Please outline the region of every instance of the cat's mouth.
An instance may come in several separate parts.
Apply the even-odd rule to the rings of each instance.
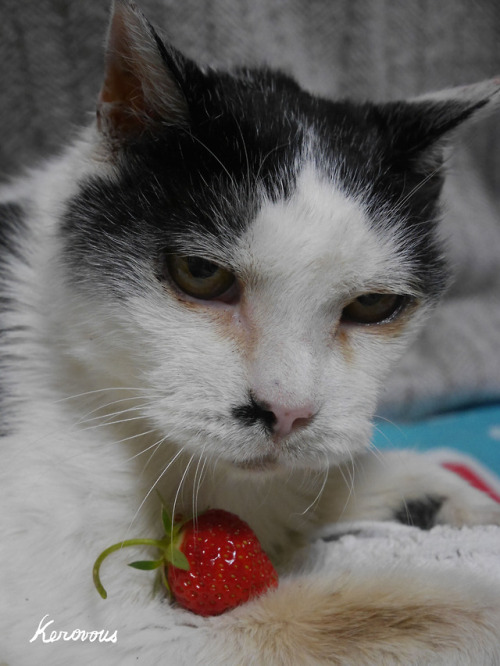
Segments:
[[[255,472],[270,471],[277,469],[280,465],[278,461],[278,456],[274,454],[269,454],[253,458],[242,461],[235,461],[234,464],[237,468],[247,471]]]

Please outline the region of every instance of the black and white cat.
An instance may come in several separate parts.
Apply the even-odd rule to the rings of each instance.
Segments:
[[[174,664],[500,664],[500,600],[477,581],[455,586],[452,580],[392,570],[380,561],[362,575],[338,578],[335,571],[301,570],[296,555],[321,525],[341,519],[393,519],[412,503],[424,502],[435,510],[430,521],[456,524],[500,523],[500,507],[450,474],[412,454],[379,458],[367,453],[378,392],[388,370],[407,347],[448,283],[437,229],[443,142],[459,124],[498,101],[499,80],[406,102],[363,105],[312,98],[285,75],[264,71],[219,72],[200,68],[162,42],[135,6],[124,0],[115,0],[107,46],[105,75],[96,120],[62,156],[1,190],[1,433],[0,446],[1,540],[0,661],[10,666],[86,664],[160,666]],[[157,488],[175,511],[194,514],[210,506],[229,509],[248,521],[283,574],[279,589],[224,615],[206,620],[175,607],[160,595],[152,597],[152,578],[124,567],[130,553],[106,562],[102,572],[110,597],[104,602],[95,591],[90,569],[105,546],[133,536],[154,536],[159,530]]]

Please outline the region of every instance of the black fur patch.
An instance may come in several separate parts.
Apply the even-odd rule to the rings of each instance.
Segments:
[[[255,425],[259,423],[264,426],[265,430],[269,433],[271,433],[274,425],[275,425],[277,420],[275,414],[269,410],[267,405],[256,401],[253,396],[250,396],[250,400],[248,404],[232,408],[232,413],[235,418],[246,425],[251,426]]]
[[[430,530],[436,523],[436,517],[443,503],[445,498],[437,496],[426,496],[420,499],[410,500],[405,501],[401,508],[396,511],[394,515],[395,520],[406,525],[418,527],[423,530]]]

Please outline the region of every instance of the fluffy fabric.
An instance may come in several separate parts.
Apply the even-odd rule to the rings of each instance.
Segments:
[[[439,525],[427,531],[394,523],[378,522],[358,522],[354,525],[346,523],[337,524],[325,532],[315,546],[311,556],[316,563],[326,563],[337,571],[343,568],[348,561],[350,566],[360,567],[374,561],[379,563],[386,560],[391,561],[397,568],[398,562],[418,568],[424,567],[430,571],[454,571],[465,575],[472,573],[483,576],[493,586],[500,585],[500,529],[496,526],[481,526],[454,528],[447,525]]]

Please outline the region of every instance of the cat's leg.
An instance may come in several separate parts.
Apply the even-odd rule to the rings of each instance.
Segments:
[[[456,526],[482,524],[500,524],[500,505],[483,492],[474,488],[459,476],[437,464],[432,457],[408,451],[393,451],[375,454],[370,452],[360,457],[350,464],[333,470],[321,504],[324,512],[321,519],[326,521],[375,520],[393,520],[427,529],[437,524],[448,524]]]

